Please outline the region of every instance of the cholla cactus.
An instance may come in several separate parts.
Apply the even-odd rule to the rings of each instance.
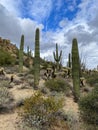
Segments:
[[[75,100],[76,101],[78,101],[80,96],[80,65],[79,58],[78,45],[77,40],[75,37],[72,42],[72,71],[73,85],[73,89]]]
[[[21,73],[23,70],[23,56],[24,44],[24,35],[22,35],[21,38],[20,46],[19,55],[19,72]]]
[[[56,43],[56,52],[53,52],[54,58],[55,62],[56,60],[57,70],[59,70],[59,64],[61,60],[62,52],[61,50],[60,52],[60,56],[58,53],[58,45]]]
[[[39,37],[40,33],[39,35],[39,30],[37,27],[35,37],[35,51],[34,64],[34,84],[36,88],[39,84],[40,72],[40,42]]]

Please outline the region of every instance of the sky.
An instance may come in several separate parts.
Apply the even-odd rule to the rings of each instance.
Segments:
[[[40,39],[41,57],[47,59],[45,60],[50,60],[54,61],[53,54],[55,50],[55,44],[58,43],[59,51],[62,50],[62,63],[65,67],[66,66],[68,59],[68,55],[71,51],[72,43],[73,38],[77,38],[79,50],[80,57],[82,61],[83,62],[84,62],[87,68],[92,69],[97,67],[98,63],[98,11],[98,0],[0,0],[0,37],[10,39],[12,43],[16,44],[19,48],[21,35],[24,34],[25,38],[25,51],[28,45],[32,51],[32,53],[34,53],[35,33],[36,28],[40,28]]]

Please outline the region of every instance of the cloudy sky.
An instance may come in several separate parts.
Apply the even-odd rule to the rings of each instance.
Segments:
[[[35,30],[37,27],[40,28],[41,53],[41,57],[44,58],[44,57],[48,60],[53,60],[53,51],[55,51],[55,45],[57,42],[59,46],[59,50],[63,50],[62,64],[66,65],[68,55],[71,51],[72,41],[73,38],[77,38],[79,45],[80,56],[83,62],[85,62],[87,68],[95,68],[98,64],[98,11],[98,0],[0,0],[0,37],[6,38],[11,40],[11,42],[15,44],[19,47],[21,34],[22,35],[23,33],[25,37],[25,51],[28,45],[29,45],[32,51],[34,51],[34,42]]]

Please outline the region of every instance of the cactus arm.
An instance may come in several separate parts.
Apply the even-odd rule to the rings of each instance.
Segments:
[[[55,60],[56,62],[56,56],[54,51],[53,54]]]
[[[58,59],[60,62],[62,55],[62,51],[60,51],[60,55]]]

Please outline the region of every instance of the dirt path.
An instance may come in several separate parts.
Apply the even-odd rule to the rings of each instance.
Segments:
[[[17,120],[17,116],[18,118],[17,112],[13,112],[15,113],[1,114],[0,115],[0,130],[19,130],[16,128],[15,127]]]

